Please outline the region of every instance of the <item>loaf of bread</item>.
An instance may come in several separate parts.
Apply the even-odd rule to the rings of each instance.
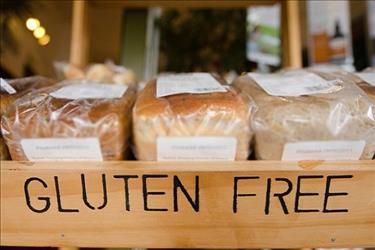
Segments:
[[[366,143],[360,159],[372,159],[375,152],[375,103],[352,82],[350,81],[339,80],[337,88],[331,92],[310,95],[294,96],[273,96],[268,94],[248,75],[243,75],[235,80],[233,85],[249,94],[255,102],[258,108],[252,120],[252,127],[255,133],[255,153],[257,159],[266,160],[281,160],[283,154],[284,146],[288,143],[311,141],[360,140]],[[333,80],[338,78],[335,74],[327,73],[318,73],[321,77],[327,80]]]
[[[64,82],[48,87],[37,90],[19,99],[7,109],[2,118],[1,125],[2,131],[10,152],[12,159],[20,161],[29,160],[22,145],[22,140],[26,139],[59,138],[97,138],[99,142],[101,154],[103,160],[121,160],[128,145],[128,139],[130,135],[131,115],[131,109],[134,102],[136,93],[133,86],[127,88],[123,95],[118,98],[77,97],[77,92],[81,91],[82,95],[92,94],[92,88],[96,88],[96,85],[75,83]],[[61,97],[61,93],[57,96],[57,91],[62,91],[69,90],[74,84],[74,87],[69,94],[76,97],[69,98]],[[99,89],[105,92],[105,88],[113,87],[106,85],[102,85]]]
[[[51,79],[45,77],[39,76],[34,76],[32,77],[21,78],[9,80],[7,82],[14,90],[16,92],[11,94],[6,91],[2,89],[0,93],[0,120],[2,115],[6,112],[7,107],[23,96],[33,92],[37,89],[44,87],[50,86],[56,82]],[[5,160],[9,159],[9,155],[7,147],[1,133],[0,134],[0,159]]]
[[[234,88],[227,86],[227,92],[198,94],[179,94],[156,98],[156,80],[150,80],[139,95],[133,110],[133,131],[136,157],[140,160],[152,161],[157,160],[157,141],[159,137],[228,137],[235,138],[237,143],[235,155],[235,160],[246,160],[249,155],[249,146],[253,135],[249,123],[251,114],[254,107],[244,95]]]

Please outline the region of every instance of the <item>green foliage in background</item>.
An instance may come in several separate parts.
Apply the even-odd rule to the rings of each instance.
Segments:
[[[213,10],[211,9],[183,9],[179,10],[168,10],[164,11],[159,21],[160,33],[160,45],[159,72],[180,72],[203,71],[215,71],[221,73],[233,69],[239,72],[244,70],[246,59],[246,9]]]

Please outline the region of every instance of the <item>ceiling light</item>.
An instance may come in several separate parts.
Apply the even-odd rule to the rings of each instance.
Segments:
[[[39,39],[38,40],[39,44],[43,46],[47,45],[50,41],[50,36],[46,34],[47,35],[45,35]]]
[[[46,32],[45,28],[44,28],[40,26],[41,27],[36,28],[33,33],[36,38],[42,38],[46,33]]]
[[[40,21],[38,19],[34,18],[28,18],[26,22],[26,26],[28,30],[29,29],[31,31],[33,31],[37,29],[40,25]]]

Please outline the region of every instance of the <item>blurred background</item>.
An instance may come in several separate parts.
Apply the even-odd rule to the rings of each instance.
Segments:
[[[1,60],[0,69],[2,78],[12,78],[38,74],[53,77],[55,76],[54,62],[70,62],[82,68],[92,63],[102,63],[109,60],[133,70],[139,80],[148,79],[158,74],[168,72],[210,71],[219,73],[229,80],[244,71],[274,71],[287,67],[342,67],[350,71],[359,71],[375,64],[375,1],[365,0],[319,1],[315,0],[297,1],[220,1],[141,1],[129,0],[125,1],[97,0],[84,1],[20,0],[1,0]]]

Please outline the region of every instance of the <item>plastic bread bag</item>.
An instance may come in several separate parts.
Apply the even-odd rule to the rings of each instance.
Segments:
[[[108,60],[103,64],[98,63],[90,65],[85,69],[81,69],[71,64],[64,62],[55,62],[54,64],[57,74],[60,79],[75,80],[88,80],[91,82],[103,83],[108,84],[131,85],[136,83],[136,77],[133,71],[122,66],[116,65],[111,61]]]
[[[223,84],[210,74],[206,73],[186,73],[188,74],[165,75],[150,81],[139,94],[133,110],[133,132],[136,158],[140,160],[153,161],[167,161],[192,160],[196,161],[237,160],[246,160],[250,153],[250,145],[253,134],[249,121],[255,106],[247,96],[234,88]]]
[[[19,78],[7,80],[1,79],[0,103],[1,110],[1,114],[3,114],[8,106],[15,102],[17,99],[38,89],[41,88],[53,85],[56,81],[52,79],[40,76],[33,76],[31,77]]]
[[[0,160],[7,160],[9,159],[9,155],[8,150],[5,143],[3,138],[1,136],[0,139]]]
[[[0,98],[0,120],[2,115],[6,112],[7,107],[13,103],[19,98],[39,88],[49,86],[55,83],[55,81],[51,79],[39,76],[35,76],[31,77],[13,79],[9,80],[1,79]],[[9,159],[9,155],[7,147],[1,133],[0,134],[0,159],[5,160]]]
[[[369,97],[373,100],[375,100],[375,69],[373,68],[368,68],[361,72],[356,72],[345,70],[337,66],[335,67],[324,68],[320,68],[317,71],[315,67],[311,67],[310,69],[313,73],[314,71],[319,72],[327,72],[333,74],[344,81],[351,81],[358,85],[363,91],[367,93]]]
[[[370,71],[366,72],[362,72],[358,73],[354,73],[355,79],[353,79],[362,90],[367,93],[370,98],[375,102],[375,71],[372,72]]]
[[[352,80],[343,80],[332,73],[322,73],[306,71],[294,71],[277,74],[256,74],[252,73],[241,76],[234,81],[233,85],[249,94],[254,100],[258,108],[252,120],[252,127],[255,133],[255,154],[257,159],[266,160],[347,160],[370,159],[374,156],[375,148],[375,104]]]
[[[355,73],[342,70],[338,70],[330,72],[330,73],[334,75],[338,78],[344,81],[351,81],[355,83],[357,85],[373,100],[375,100],[375,71],[371,71],[371,68],[369,68],[362,72],[357,72]]]
[[[12,158],[19,161],[26,160],[34,161],[55,160],[122,160],[128,145],[128,139],[130,135],[131,117],[131,109],[135,99],[135,91],[133,86],[108,85],[73,81],[64,81],[54,86],[40,89],[19,99],[12,105],[8,109],[2,118],[1,128]]]

